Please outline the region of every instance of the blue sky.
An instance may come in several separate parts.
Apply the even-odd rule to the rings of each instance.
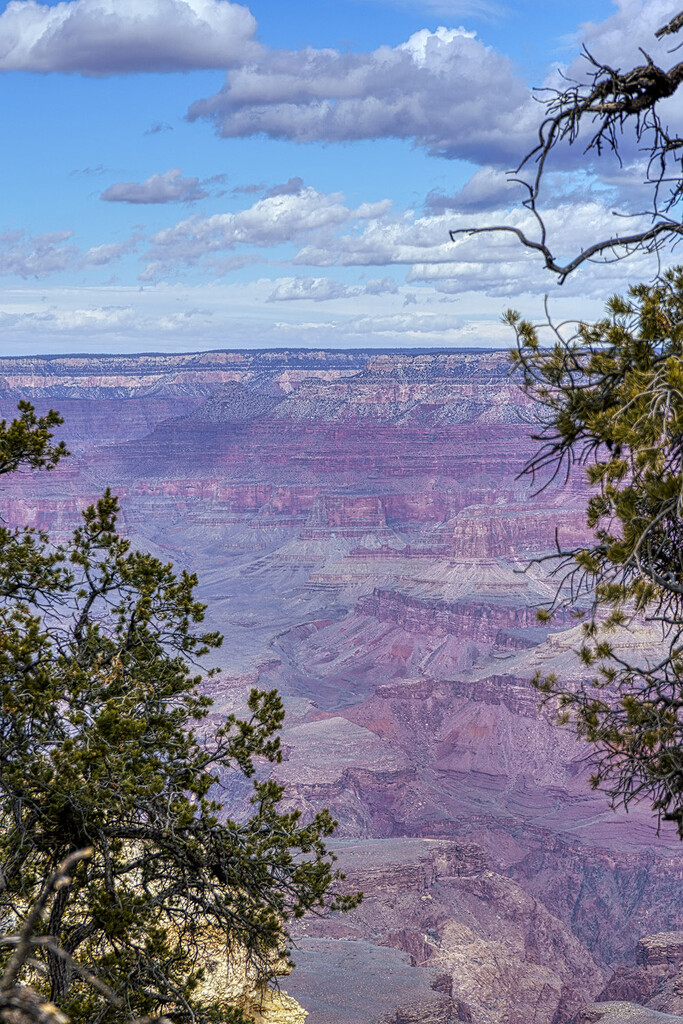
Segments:
[[[582,43],[605,61],[635,60],[642,42],[665,64],[673,62],[664,49],[655,50],[652,33],[678,10],[678,0],[321,0],[254,0],[248,7],[223,0],[16,0],[0,4],[0,84],[5,121],[4,160],[0,162],[0,321],[3,353],[157,351],[234,347],[446,347],[506,345],[510,341],[499,315],[511,304],[536,317],[548,291],[556,316],[592,317],[624,279],[624,267],[590,268],[559,289],[537,260],[506,239],[449,241],[449,228],[481,223],[523,223],[517,195],[505,185],[505,172],[529,150],[542,112],[530,89],[552,81],[558,67],[580,76]],[[632,152],[620,176],[610,163],[589,164],[577,149],[554,167],[546,199],[549,224],[569,256],[594,230],[612,230],[614,210],[638,209],[642,157]],[[631,279],[650,273],[642,260],[628,266]]]

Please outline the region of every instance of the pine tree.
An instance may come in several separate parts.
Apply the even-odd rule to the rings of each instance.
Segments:
[[[518,347],[513,356],[527,394],[534,400],[541,428],[535,436],[541,447],[526,469],[538,481],[583,470],[591,489],[586,519],[596,538],[591,546],[561,553],[554,570],[564,579],[556,600],[570,607],[589,599],[591,606],[583,624],[583,644],[578,652],[585,666],[595,672],[591,682],[575,691],[554,676],[536,681],[545,691],[558,697],[563,719],[571,718],[580,734],[595,745],[593,785],[607,790],[614,802],[627,805],[636,799],[648,799],[656,813],[676,823],[683,839],[683,266],[667,272],[656,284],[631,287],[628,298],[612,297],[604,319],[592,325],[580,324],[577,332],[565,340],[557,329],[553,346],[542,347],[537,329],[512,311],[507,318],[517,331]],[[613,633],[635,619],[646,619],[660,629],[664,644],[660,656],[647,658],[614,650]]]
[[[117,531],[118,500],[109,491],[85,512],[69,543],[54,546],[40,530],[0,528],[0,916],[17,931],[62,861],[82,848],[90,848],[51,897],[34,939],[32,956],[44,969],[50,997],[76,1024],[108,1024],[168,1011],[176,1024],[241,1021],[242,1014],[202,992],[206,936],[219,937],[229,955],[244,957],[266,985],[278,958],[287,954],[287,922],[313,909],[346,909],[358,903],[359,895],[329,895],[339,875],[324,844],[335,824],[326,810],[304,825],[297,812],[281,813],[278,806],[283,790],[261,767],[280,761],[278,731],[285,715],[277,692],[251,691],[245,720],[232,715],[216,729],[206,727],[212,701],[201,693],[197,663],[222,642],[217,632],[200,632],[205,608],[195,597],[196,578],[133,548]],[[67,453],[63,445],[52,445],[52,429],[62,421],[54,411],[41,418],[24,402],[15,421],[0,424],[0,474],[25,469],[52,469]],[[224,800],[236,775],[253,781],[252,812],[243,820],[231,820]],[[114,991],[116,1006],[105,996],[105,986]]]

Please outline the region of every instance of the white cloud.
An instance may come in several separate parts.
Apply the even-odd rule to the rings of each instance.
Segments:
[[[253,41],[256,23],[248,8],[222,0],[64,0],[52,6],[32,0],[10,0],[0,17],[0,71],[79,72],[85,75],[100,76],[122,73],[173,71],[200,68],[224,69],[245,60],[256,46]]]
[[[111,185],[101,193],[100,199],[110,202],[124,202],[132,204],[162,204],[174,202],[191,202],[207,197],[209,193],[202,187],[197,177],[183,177],[180,168],[173,168],[164,173],[153,174],[142,182],[118,182]]]
[[[351,335],[366,335],[391,336],[409,334],[416,337],[427,335],[434,337],[450,333],[462,327],[463,322],[461,317],[440,313],[411,312],[403,314],[399,313],[387,316],[361,316],[353,318],[344,324],[344,331]]]
[[[340,347],[349,346],[368,348],[378,347],[403,348],[407,347],[506,348],[511,344],[510,329],[501,324],[499,315],[489,320],[476,322],[467,318],[442,312],[434,313],[412,309],[386,315],[374,315],[368,314],[324,320],[299,320],[295,322],[276,322],[269,340],[273,344],[297,344]]]
[[[71,241],[74,233],[70,230],[36,235],[31,235],[22,230],[0,233],[0,275],[6,275],[40,279],[61,271],[90,266],[104,266],[135,250],[140,237],[136,232],[126,242],[104,244],[92,247],[84,252]]]
[[[448,264],[460,261],[464,252],[478,254],[478,262],[495,263],[504,252],[538,260],[509,233],[475,236],[461,235],[454,244],[450,239],[449,230],[476,228],[495,224],[520,228],[531,237],[537,237],[538,229],[531,214],[524,208],[503,208],[470,213],[450,212],[420,216],[409,210],[401,215],[387,215],[370,217],[362,231],[331,234],[303,246],[293,259],[294,264],[325,267],[338,266],[380,266],[417,263]],[[574,252],[588,229],[608,233],[631,231],[643,223],[642,219],[616,220],[608,206],[594,198],[584,202],[559,202],[548,209],[546,219],[549,231],[561,241],[559,256]]]
[[[91,351],[105,345],[109,347],[134,342],[133,347],[143,339],[158,346],[161,337],[165,345],[186,337],[193,346],[215,325],[210,311],[199,309],[169,311],[163,314],[146,314],[134,305],[110,305],[102,306],[59,308],[54,306],[36,311],[13,312],[0,310],[0,328],[6,336],[13,339],[15,351],[24,340],[32,346],[39,344],[43,350],[52,342],[82,345]]]
[[[361,233],[344,233],[317,240],[305,245],[294,257],[294,264],[327,267],[336,266],[381,266],[412,263],[416,261],[447,262],[454,259],[454,247],[449,238],[449,228],[454,226],[453,217],[437,216],[416,217],[412,211],[407,211],[404,215],[393,217],[386,216],[370,218]]]
[[[326,195],[307,185],[294,192],[286,191],[267,196],[246,209],[235,213],[216,214],[207,218],[193,216],[155,234],[151,237],[152,247],[148,254],[149,266],[143,273],[143,279],[151,279],[161,273],[173,271],[183,265],[204,265],[214,255],[241,245],[269,248],[296,241],[310,233],[325,234],[350,221],[365,220],[381,217],[392,205],[387,201],[372,204],[364,203],[354,210],[344,205],[342,195],[338,193]]]
[[[625,70],[631,65],[645,63],[640,47],[644,48],[654,61],[665,67],[678,62],[680,55],[672,54],[672,49],[680,39],[670,35],[657,39],[654,32],[670,21],[680,10],[680,0],[614,0],[617,9],[615,13],[600,23],[588,22],[582,25],[579,32],[579,41],[597,60]],[[579,57],[570,65],[569,74],[578,77],[584,77],[590,66],[584,58]]]
[[[398,284],[391,278],[372,279],[361,285],[350,285],[325,277],[284,277],[274,282],[275,287],[268,297],[268,302],[277,302],[303,300],[310,300],[317,302],[358,297],[362,295],[398,294]]]
[[[448,261],[429,261],[416,259],[407,275],[407,282],[428,285],[445,294],[475,293],[514,301],[521,295],[542,295],[550,291],[556,294],[558,289],[556,278],[549,276],[539,255],[522,246],[512,234],[502,233],[476,236],[461,236],[453,246]],[[545,218],[549,236],[558,240],[558,260],[575,256],[591,235],[606,237],[620,228],[610,210],[598,202],[561,204],[547,211]],[[612,292],[625,290],[624,264],[620,263],[601,263],[597,261],[587,264],[569,277],[561,289],[562,297],[576,299],[574,316],[585,317],[583,302],[593,298],[603,302]],[[488,222],[519,227],[532,237],[537,236],[534,221],[525,210],[514,210],[485,215]],[[652,267],[647,256],[630,258],[627,281],[652,278]],[[467,227],[474,218],[449,217],[451,228]],[[480,214],[476,223],[484,223]]]
[[[22,229],[0,233],[0,275],[17,275],[24,278],[33,277],[41,277],[65,269],[73,264],[80,254],[80,250],[69,241],[73,236],[73,231],[54,232],[31,236],[26,234]]]
[[[433,189],[426,197],[426,208],[437,213],[449,210],[474,212],[504,208],[509,205],[517,204],[528,195],[526,191],[518,184],[512,182],[508,173],[486,165],[478,169],[465,185],[456,193],[450,196]]]
[[[228,72],[224,87],[217,94],[194,103],[187,114],[190,119],[207,118],[214,121],[222,137],[265,135],[305,142],[389,138],[412,139],[432,153],[504,166],[515,165],[533,143],[539,111],[523,81],[518,77],[508,59],[482,44],[470,31],[440,28],[433,32],[421,30],[397,47],[383,46],[371,53],[343,54],[335,50],[263,51],[257,58]]]
[[[121,258],[123,256],[136,251],[138,243],[142,236],[137,233],[133,233],[129,239],[121,243],[111,243],[103,244],[89,248],[83,255],[82,263],[86,266],[103,266]]]
[[[600,66],[607,65],[622,73],[647,62],[643,51],[657,64],[666,69],[679,62],[681,53],[673,53],[681,38],[669,35],[657,40],[655,32],[681,10],[679,0],[613,0],[616,12],[599,23],[588,22],[581,25],[571,42],[578,55],[566,66],[550,68],[543,86],[563,92],[574,83],[586,86],[591,83]],[[621,162],[612,154],[608,143],[599,150],[587,148],[600,122],[593,119],[584,119],[579,128],[579,134],[571,146],[564,142],[555,149],[548,166],[560,170],[581,168],[590,170],[600,179],[612,179],[621,194],[620,182],[625,181],[624,193],[618,198],[628,201],[633,198],[633,208],[646,209],[652,196],[641,189],[639,200],[635,195],[633,179],[622,173],[622,165],[636,165],[642,162],[653,137],[646,131],[639,141],[635,129],[638,121],[631,117],[620,126],[616,136]],[[659,102],[656,108],[663,123],[679,136],[683,129],[683,111],[679,93]],[[587,59],[584,49],[594,60]],[[533,164],[528,171],[534,173]]]

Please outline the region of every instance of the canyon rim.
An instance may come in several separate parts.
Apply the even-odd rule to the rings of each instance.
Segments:
[[[286,802],[306,813],[328,806],[340,825],[333,843],[349,886],[364,889],[365,903],[350,915],[305,919],[297,929],[296,967],[285,988],[309,1013],[308,1024],[449,1024],[565,1024],[631,1001],[674,1016],[683,1009],[674,987],[683,947],[677,938],[683,860],[674,829],[656,828],[648,807],[616,812],[588,785],[587,749],[544,710],[530,681],[538,668],[578,682],[586,671],[575,656],[577,625],[570,617],[541,625],[534,613],[552,597],[555,583],[529,560],[552,549],[556,531],[565,545],[585,538],[585,495],[579,481],[534,494],[519,472],[533,449],[527,408],[502,351],[410,352],[277,350],[164,355],[4,358],[0,363],[0,397],[6,418],[20,397],[63,413],[62,436],[73,454],[52,473],[10,477],[2,489],[5,519],[47,529],[56,540],[77,526],[79,511],[108,485],[121,498],[123,530],[136,546],[198,573],[211,625],[225,634],[218,675],[205,683],[215,718],[242,707],[250,686],[279,689],[285,702],[284,759],[274,773],[286,786]],[[648,631],[632,629],[618,639],[625,649],[653,647]],[[235,808],[248,799],[248,790],[232,787]],[[662,947],[643,936],[670,935]]]

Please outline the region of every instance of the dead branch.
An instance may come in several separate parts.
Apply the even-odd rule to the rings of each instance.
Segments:
[[[624,72],[598,61],[586,50],[583,55],[593,68],[588,85],[572,84],[565,90],[543,90],[550,95],[546,102],[547,115],[540,125],[537,144],[511,173],[510,180],[525,186],[529,194],[523,204],[534,216],[540,235],[536,240],[519,228],[507,225],[457,229],[450,232],[451,239],[456,240],[458,236],[502,232],[514,234],[525,247],[542,254],[546,268],[557,275],[559,283],[585,262],[616,262],[636,252],[658,253],[665,244],[674,244],[683,232],[683,223],[669,214],[683,197],[683,139],[671,133],[659,116],[658,105],[676,93],[683,81],[683,61],[666,70],[656,65],[644,50],[645,63]],[[624,235],[615,234],[587,245],[573,258],[564,263],[558,261],[547,239],[547,230],[539,205],[539,196],[548,158],[560,142],[575,144],[586,121],[594,126],[583,152],[610,150],[620,159],[620,142],[627,127],[633,128],[636,140],[649,155],[645,184],[652,187],[652,206],[647,213],[652,223],[649,228]],[[683,11],[655,33],[657,37],[678,32],[683,28]],[[530,181],[517,177],[531,164],[535,164],[535,171]],[[662,187],[669,184],[668,194],[662,196]]]
[[[69,885],[71,881],[70,872],[76,865],[92,856],[92,847],[76,851],[66,858],[46,881],[37,899],[31,908],[18,935],[0,937],[0,945],[15,945],[15,949],[0,980],[0,1024],[69,1024],[69,1018],[52,1003],[28,986],[18,984],[18,978],[22,969],[29,961],[32,950],[37,947],[44,948],[65,961],[73,971],[98,992],[114,1007],[122,1008],[122,1001],[110,987],[77,962],[49,936],[38,936],[34,934],[39,921],[52,894]],[[131,1024],[173,1024],[168,1017],[145,1016],[131,1021]]]
[[[67,857],[47,880],[29,913],[19,934],[16,948],[9,961],[0,981],[0,992],[7,992],[15,987],[20,972],[30,954],[35,942],[33,935],[47,903],[52,894],[70,883],[69,871],[79,863],[93,855],[91,848],[76,851]]]

